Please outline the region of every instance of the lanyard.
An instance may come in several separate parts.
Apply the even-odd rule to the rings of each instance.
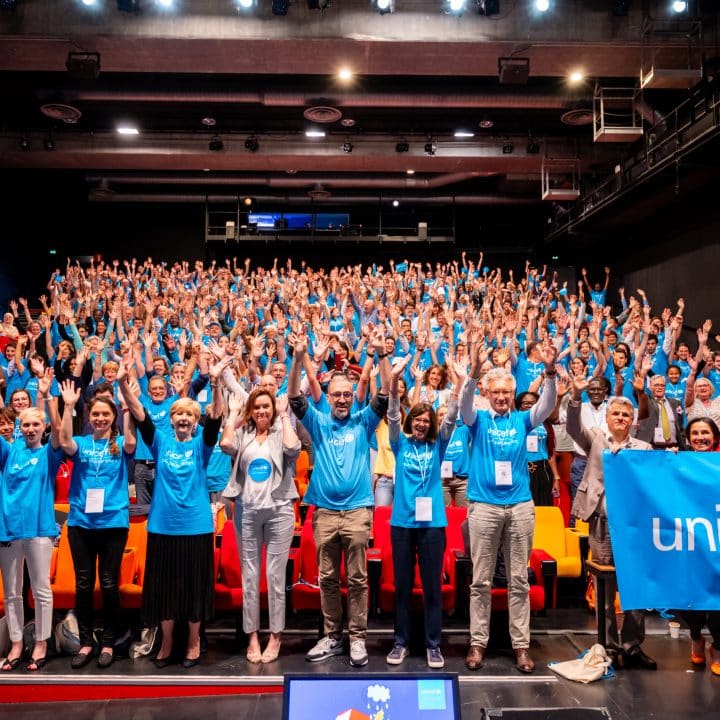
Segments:
[[[493,459],[497,455],[497,459],[506,460],[510,458],[510,452],[506,448],[505,444],[501,441],[500,436],[501,431],[496,424],[496,419],[491,412],[490,415],[490,420],[493,426],[495,442],[490,441],[489,445],[492,450]],[[507,426],[510,430],[510,414],[508,413],[507,415],[499,416],[507,419]]]
[[[92,438],[93,450],[93,458],[95,462],[95,484],[100,486],[99,479],[100,470],[102,466],[104,458],[107,453],[109,443],[108,439],[100,455],[99,459],[97,459],[97,452],[94,437]]]
[[[423,461],[421,458],[416,446],[412,444],[412,447],[418,466],[420,472],[422,487],[421,485],[421,490],[424,494],[425,490],[426,481],[432,456],[428,452],[429,443],[425,442],[424,444]]]

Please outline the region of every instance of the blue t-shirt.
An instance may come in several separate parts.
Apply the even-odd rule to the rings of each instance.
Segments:
[[[308,403],[307,411],[301,420],[302,425],[307,429],[313,442],[314,460],[313,475],[304,499],[306,503],[333,510],[350,510],[374,505],[369,454],[369,445],[372,435],[381,419],[369,405],[359,412],[352,412],[346,420],[337,420],[329,413],[320,413]]]
[[[471,450],[471,461],[467,495],[469,500],[491,504],[510,505],[531,500],[526,448],[526,436],[532,429],[529,411],[515,411],[503,416],[498,416],[488,410],[478,411],[475,421],[469,428],[472,443]],[[511,484],[498,484],[498,470],[502,470],[502,466],[495,465],[499,462],[510,462]]]
[[[57,533],[54,511],[54,490],[55,478],[64,455],[62,449],[53,450],[50,444],[33,449],[28,449],[23,440],[11,443],[0,437],[0,464],[2,471],[0,478],[0,541],[5,542],[38,537],[55,537]]]
[[[213,448],[205,445],[201,432],[185,442],[177,441],[174,432],[155,430],[151,451],[156,463],[155,481],[148,520],[148,532],[170,535],[199,535],[213,532],[214,528],[208,493],[207,468]]]
[[[208,492],[221,492],[227,485],[230,475],[232,467],[232,460],[230,456],[222,452],[219,445],[220,437],[212,451],[207,469],[207,486]]]
[[[415,441],[401,432],[397,440],[390,443],[396,460],[393,505],[391,519],[391,526],[413,528],[442,527],[447,525],[440,468],[442,454],[447,441],[438,440],[432,443]],[[415,502],[417,497],[430,497],[432,502],[432,521],[416,521],[415,516]]]
[[[685,407],[685,399],[687,383],[687,378],[682,378],[676,383],[672,383],[666,379],[666,389],[665,393],[668,398],[674,399],[680,402],[683,408]]]
[[[518,357],[517,363],[513,371],[516,381],[517,386],[516,391],[517,394],[527,391],[534,380],[543,374],[545,366],[543,362],[533,362],[522,355]]]
[[[110,452],[108,439],[97,440],[90,436],[77,436],[73,438],[78,448],[76,454],[72,456],[73,468],[69,492],[70,511],[67,525],[91,529],[129,527],[129,509],[128,478],[129,464],[135,455],[124,452],[124,438],[120,436],[115,439],[120,451],[115,455]],[[88,489],[103,489],[102,512],[86,512]]]
[[[470,470],[470,434],[466,425],[462,424],[457,424],[450,438],[444,453],[442,460],[452,462],[453,474],[459,477],[468,478]]]
[[[546,428],[542,423],[536,427],[528,434],[528,438],[537,438],[537,451],[529,449],[534,445],[535,441],[526,438],[527,462],[537,462],[548,459],[548,452],[547,441],[548,433]]]
[[[157,403],[147,396],[141,395],[140,400],[147,414],[150,418],[155,426],[156,430],[162,432],[171,430],[170,413],[170,407],[178,399],[175,397],[169,397]],[[152,453],[139,432],[137,436],[136,460],[152,460]]]

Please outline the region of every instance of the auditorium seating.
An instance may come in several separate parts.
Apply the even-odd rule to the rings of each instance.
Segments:
[[[556,562],[557,572],[555,577],[551,577],[546,590],[546,599],[555,608],[557,596],[557,578],[565,578],[580,579],[583,575],[583,565],[580,547],[580,535],[573,530],[565,527],[562,512],[558,507],[535,506],[535,529],[533,545],[533,549],[545,551]]]
[[[147,551],[147,517],[143,516],[130,517],[130,524],[121,573],[121,578],[119,587],[121,604],[122,608],[139,609],[142,603],[142,593]]]

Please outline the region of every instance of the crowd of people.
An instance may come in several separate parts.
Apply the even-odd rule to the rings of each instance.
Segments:
[[[249,663],[269,663],[279,658],[285,615],[285,571],[295,523],[295,461],[302,450],[309,455],[312,474],[302,501],[313,508],[311,521],[317,550],[324,635],[305,657],[314,662],[343,653],[342,562],[345,566],[350,665],[365,666],[368,605],[367,550],[375,505],[392,505],[390,525],[396,589],[395,637],[386,663],[398,666],[408,656],[412,632],[411,591],[417,561],[423,589],[425,643],[429,668],[443,668],[441,583],[447,505],[466,507],[472,573],[467,668],[481,669],[489,642],[492,580],[499,552],[505,553],[510,633],[518,671],[532,673],[527,567],[533,542],[535,505],[558,505],[566,492],[574,499],[568,521],[588,520],[592,555],[604,563],[613,561],[604,497],[601,451],[628,448],[716,451],[720,434],[720,353],[709,350],[711,321],[704,321],[691,348],[683,339],[685,300],[670,308],[653,307],[643,290],[608,300],[610,268],[602,283],[591,284],[586,269],[575,286],[527,262],[520,277],[463,256],[446,264],[390,262],[389,266],[314,268],[304,263],[254,267],[250,261],[159,263],[151,259],[73,264],[54,272],[34,314],[24,298],[12,301],[0,324],[0,381],[4,406],[0,412],[0,558],[11,647],[0,670],[12,671],[22,663],[23,563],[27,565],[36,607],[36,635],[27,670],[44,666],[53,617],[49,575],[55,524],[53,510],[55,476],[64,457],[72,461],[67,529],[75,571],[80,647],[71,665],[109,667],[115,659],[120,568],[131,514],[147,515],[148,543],[142,602],[143,623],[161,628],[162,640],[153,662],[161,669],[177,659],[187,668],[200,662],[200,626],[213,616],[213,508],[222,501],[232,514],[239,542]],[[626,613],[621,632],[615,621],[613,584],[606,595],[609,647],[629,665],[653,669],[657,663],[642,651],[643,613]],[[685,614],[691,632],[693,664],[705,663],[704,624],[712,632],[711,670],[720,675],[719,612]],[[93,595],[98,568],[105,622],[97,648],[94,639]],[[264,551],[270,636],[261,647],[260,591]],[[181,650],[173,646],[175,624],[187,623],[187,645]]]

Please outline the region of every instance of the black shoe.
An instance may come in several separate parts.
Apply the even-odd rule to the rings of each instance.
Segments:
[[[92,651],[84,653],[80,652],[76,654],[72,657],[71,664],[71,669],[79,669],[85,666],[90,662],[92,655]]]
[[[46,660],[46,655],[38,658],[32,658],[27,664],[25,669],[29,672],[33,672],[37,671],[41,669],[45,666]]]
[[[157,669],[163,669],[167,667],[172,664],[172,660],[170,656],[165,658],[161,658],[155,657],[152,661],[154,665]]]
[[[114,653],[105,651],[99,655],[97,662],[97,666],[102,669],[108,668],[113,664],[114,660]]]
[[[624,662],[625,666],[638,668],[647,670],[656,671],[657,669],[657,665],[656,661],[647,655],[641,648],[637,648],[632,652],[624,654]]]
[[[186,658],[182,661],[182,668],[189,669],[196,666],[200,663],[200,658]]]

